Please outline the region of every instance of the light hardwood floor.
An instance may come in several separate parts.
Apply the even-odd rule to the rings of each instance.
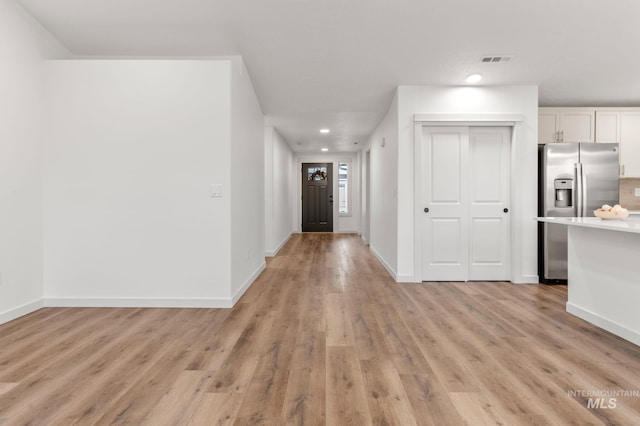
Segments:
[[[640,348],[565,313],[566,287],[489,282],[396,284],[356,235],[295,234],[233,309],[45,309],[0,326],[0,425],[185,424],[344,425],[351,424],[424,425],[492,424],[537,425],[640,424],[640,396],[617,397],[615,408],[589,408],[586,395],[569,396],[568,391],[639,390],[640,378]]]

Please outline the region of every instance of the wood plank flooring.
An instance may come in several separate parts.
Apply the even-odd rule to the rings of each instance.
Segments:
[[[369,425],[485,425],[640,425],[640,348],[565,313],[566,286],[524,285],[496,282],[396,284],[356,235],[296,234],[291,239],[233,309],[44,309],[0,326],[0,425],[216,425]],[[636,391],[635,395],[617,396],[613,409],[607,396],[600,407],[585,393],[605,391]]]

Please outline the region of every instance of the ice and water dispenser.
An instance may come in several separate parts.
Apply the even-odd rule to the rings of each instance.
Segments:
[[[555,179],[554,183],[555,193],[555,207],[573,207],[573,179]]]

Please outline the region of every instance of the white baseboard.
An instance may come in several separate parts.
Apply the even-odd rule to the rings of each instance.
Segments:
[[[231,307],[236,304],[241,297],[246,291],[266,268],[266,262],[263,261],[262,263],[254,272],[245,282],[241,288],[234,294],[231,300]]]
[[[396,280],[399,283],[418,283],[421,281],[414,279],[416,278],[412,275],[397,275]]]
[[[272,251],[266,251],[265,254],[266,257],[275,257],[277,254],[281,249],[288,241],[293,234],[293,232],[290,232],[278,246]]]
[[[41,299],[20,306],[12,309],[6,312],[0,313],[0,325],[13,320],[25,315],[29,314],[38,310],[45,306],[44,301]]]
[[[376,250],[373,246],[369,245],[370,250],[385,268],[395,281],[397,281],[397,275],[395,271]]]
[[[631,329],[594,313],[569,302],[566,302],[566,311],[590,323],[599,327],[635,344],[640,346],[640,332]]]
[[[515,279],[511,279],[511,282],[515,284],[537,284],[541,281],[539,281],[539,276],[537,275],[524,275]]]
[[[233,306],[231,298],[199,298],[195,299],[185,298],[46,298],[44,301],[44,307],[94,307],[117,308],[229,308]]]
[[[44,307],[100,307],[123,308],[232,308],[240,298],[264,270],[267,264],[263,261],[253,274],[249,277],[238,291],[230,298],[54,298],[46,298],[23,305],[9,311],[0,314],[0,325],[25,315]]]

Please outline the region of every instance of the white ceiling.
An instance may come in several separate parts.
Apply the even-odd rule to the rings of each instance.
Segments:
[[[243,56],[268,123],[274,125],[295,151],[311,152],[327,145],[333,151],[354,151],[355,141],[363,142],[387,111],[396,85],[461,85],[468,74],[479,71],[484,77],[482,85],[539,84],[541,105],[598,106],[640,106],[640,0],[624,0],[294,0],[17,0],[76,56],[179,57],[238,55]],[[509,54],[514,58],[505,64],[482,64],[482,55]],[[330,135],[319,135],[320,127],[330,127]]]

